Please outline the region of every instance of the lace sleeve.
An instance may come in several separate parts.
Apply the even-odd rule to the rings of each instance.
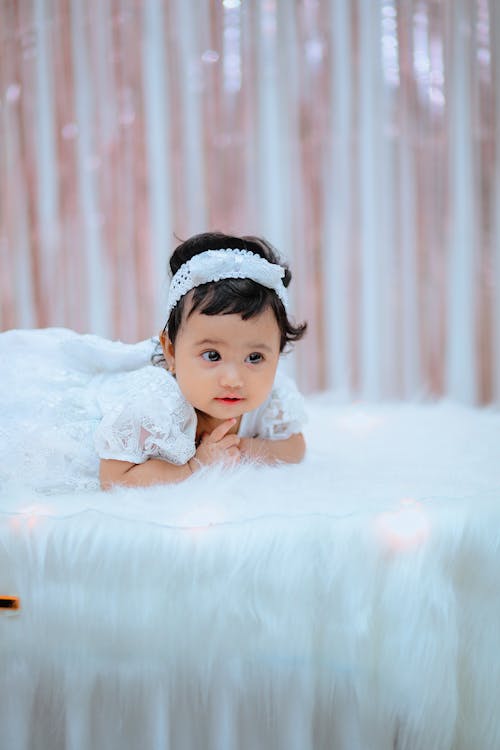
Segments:
[[[195,453],[196,416],[194,410],[184,399],[172,377],[162,369],[149,366],[129,374],[119,382],[113,384],[119,391],[119,396],[109,398],[110,388],[104,390],[99,399],[103,416],[94,436],[95,447],[100,458],[121,460],[137,464],[142,463],[152,457],[162,458],[178,465],[184,465]]]
[[[307,421],[304,398],[297,388],[293,380],[282,373],[278,374],[269,399],[261,417],[261,423],[259,427],[259,436],[264,438],[278,440],[286,439],[294,434],[302,432],[303,426]]]

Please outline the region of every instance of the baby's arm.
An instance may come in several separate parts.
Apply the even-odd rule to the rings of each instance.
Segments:
[[[106,490],[115,485],[120,485],[132,487],[148,486],[161,483],[174,483],[182,481],[193,473],[191,466],[192,459],[183,465],[176,465],[160,459],[151,458],[144,463],[138,464],[112,459],[100,459],[100,472],[99,472],[101,488]]]
[[[177,483],[187,478],[202,467],[219,461],[232,462],[239,460],[240,453],[239,448],[240,438],[234,434],[226,434],[234,424],[235,420],[231,419],[219,425],[211,433],[204,436],[193,457],[185,465],[176,465],[162,459],[150,458],[143,463],[139,464],[113,459],[100,459],[100,480],[101,488],[106,490],[115,485],[120,485],[132,487]]]
[[[241,455],[253,459],[259,460],[271,464],[280,462],[289,463],[297,463],[301,461],[305,454],[305,441],[302,433],[297,433],[286,439],[280,440],[273,440],[261,438],[241,438],[239,446]]]

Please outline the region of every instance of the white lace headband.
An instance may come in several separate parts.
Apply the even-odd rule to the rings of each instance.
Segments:
[[[198,254],[182,265],[174,275],[170,283],[167,306],[167,321],[171,312],[182,297],[192,289],[202,284],[229,278],[247,278],[275,291],[288,312],[288,295],[282,281],[285,274],[285,269],[279,265],[271,263],[255,253],[244,249],[227,249],[209,250]]]

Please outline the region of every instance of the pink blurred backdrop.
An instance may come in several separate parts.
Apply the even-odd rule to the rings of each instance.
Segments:
[[[500,135],[500,9],[494,0],[266,0],[248,1],[182,0],[4,0],[0,6],[0,264],[0,327],[66,326],[132,342],[150,336],[163,327],[168,258],[178,239],[209,229],[265,235],[289,260],[294,274],[293,299],[297,319],[308,319],[311,330],[291,361],[304,391],[332,388],[350,397],[371,398],[447,395],[471,403],[500,402],[500,193],[497,143]]]

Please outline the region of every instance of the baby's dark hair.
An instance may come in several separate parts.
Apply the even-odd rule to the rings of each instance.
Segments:
[[[296,326],[290,321],[283,304],[275,291],[247,278],[230,278],[204,284],[194,287],[187,318],[196,310],[205,315],[240,314],[243,320],[257,316],[269,308],[273,311],[280,330],[280,352],[284,350],[286,344],[300,340],[306,331],[307,322]],[[251,251],[274,264],[278,264],[285,268],[285,274],[282,281],[285,287],[289,286],[292,275],[287,265],[282,262],[276,250],[264,239],[252,236],[237,237],[217,232],[196,234],[180,244],[173,253],[169,262],[172,275],[176,273],[182,265],[195,256],[205,251],[231,248]],[[165,327],[173,345],[186,312],[186,294],[179,301],[172,311]],[[152,360],[154,364],[161,364],[162,355],[155,351]]]

